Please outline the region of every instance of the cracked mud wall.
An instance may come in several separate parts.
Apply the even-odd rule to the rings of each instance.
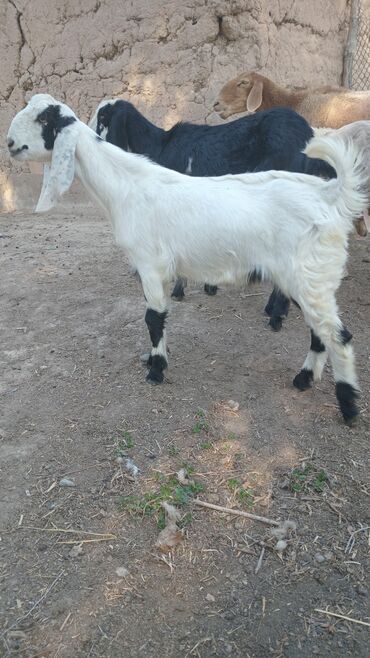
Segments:
[[[102,98],[120,95],[132,101],[151,120],[167,128],[180,118],[213,123],[221,121],[212,112],[213,102],[221,86],[229,79],[244,70],[255,69],[274,78],[277,82],[295,85],[341,83],[344,47],[347,33],[349,8],[346,0],[254,0],[0,0],[0,125],[3,143],[11,117],[33,92],[46,91],[70,104],[84,121],[88,119],[92,110]],[[0,169],[9,170],[7,155],[2,151]]]

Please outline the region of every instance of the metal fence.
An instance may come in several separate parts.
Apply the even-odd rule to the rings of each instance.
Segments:
[[[357,90],[363,90],[370,89],[370,0],[352,0],[351,5],[350,23],[347,42],[344,59],[344,67],[343,82],[344,86]]]

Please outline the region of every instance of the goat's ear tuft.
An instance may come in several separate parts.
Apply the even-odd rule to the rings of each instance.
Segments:
[[[262,103],[263,95],[263,84],[262,80],[255,80],[252,88],[248,95],[247,102],[247,110],[250,112],[255,112],[259,108]]]
[[[45,165],[43,183],[39,199],[36,207],[35,212],[44,212],[55,206],[64,192],[68,190],[72,183],[75,171],[75,151],[80,127],[80,123],[77,120],[64,127],[56,136],[54,143],[52,154],[51,166]]]

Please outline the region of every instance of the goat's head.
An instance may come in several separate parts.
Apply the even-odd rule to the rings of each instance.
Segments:
[[[105,99],[100,102],[88,124],[90,128],[96,132],[100,136],[105,140],[107,133],[114,110],[114,106],[118,99]]]
[[[71,109],[66,105],[55,100],[52,96],[45,94],[35,94],[25,108],[18,113],[13,119],[8,132],[7,142],[10,155],[17,160],[41,161],[47,163],[51,161],[51,167],[45,165],[43,184],[36,211],[45,211],[54,206],[60,197],[70,186],[74,177],[74,158],[80,123]]]
[[[242,74],[231,80],[221,89],[218,100],[214,105],[214,110],[224,119],[241,112],[254,112],[261,107],[263,99],[263,91],[264,77],[252,72]]]

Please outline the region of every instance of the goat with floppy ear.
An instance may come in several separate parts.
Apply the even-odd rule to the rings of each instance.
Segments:
[[[20,136],[21,141],[28,142],[14,149],[14,141],[8,137],[8,145],[11,155],[19,160],[28,159],[28,151],[32,150],[32,159],[45,162],[43,184],[37,207],[36,212],[46,211],[55,206],[62,194],[68,190],[72,183],[75,173],[75,152],[79,131],[80,124],[70,108],[62,104],[55,105],[52,97],[47,94],[39,94],[39,111],[35,119],[31,119],[26,107],[22,110],[25,114],[19,113],[14,119],[12,124]],[[37,133],[32,141],[33,130],[35,122],[37,126]]]
[[[307,156],[322,158],[336,169],[337,177],[330,180],[284,171],[193,178],[159,166],[142,156],[126,152],[102,140],[87,126],[78,120],[69,108],[48,97],[36,95],[13,120],[8,133],[8,145],[11,156],[19,160],[51,160],[50,180],[54,181],[53,186],[46,182],[44,208],[55,202],[71,177],[71,154],[74,154],[77,175],[91,196],[99,202],[112,222],[115,239],[139,273],[147,305],[145,318],[152,344],[147,380],[151,383],[162,383],[167,365],[166,333],[165,326],[168,307],[168,286],[175,272],[198,281],[235,285],[261,279],[273,281],[286,297],[296,300],[311,331],[311,347],[302,368],[293,381],[297,389],[304,390],[321,377],[328,354],[333,366],[337,399],[344,419],[350,423],[358,413],[356,402],[358,387],[350,334],[341,321],[336,301],[336,293],[341,281],[346,260],[348,236],[352,228],[352,218],[360,213],[368,196],[368,158],[370,146],[370,125],[363,125],[361,139],[364,145],[361,149],[353,145],[350,133],[314,139],[306,148]],[[59,144],[65,137],[66,147],[60,151]],[[53,149],[61,154],[53,159]]]

